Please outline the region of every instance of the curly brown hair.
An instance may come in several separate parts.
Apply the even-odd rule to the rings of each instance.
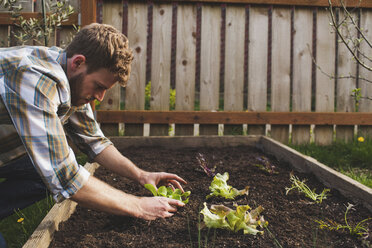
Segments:
[[[71,58],[74,54],[81,54],[85,56],[88,67],[87,73],[90,73],[102,68],[105,68],[116,75],[121,86],[125,87],[130,75],[131,67],[131,63],[133,59],[132,52],[129,47],[127,37],[111,25],[103,24],[93,23],[82,28],[76,35],[72,41],[67,47],[66,50],[67,58]]]

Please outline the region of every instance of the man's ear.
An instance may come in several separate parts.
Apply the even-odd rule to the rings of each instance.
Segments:
[[[85,56],[80,54],[76,54],[72,56],[71,61],[71,70],[74,71],[80,70],[83,65],[85,64],[86,60]]]

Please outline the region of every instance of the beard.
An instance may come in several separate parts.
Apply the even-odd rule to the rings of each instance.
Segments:
[[[81,94],[83,91],[83,83],[85,76],[85,74],[84,73],[80,73],[74,76],[69,79],[70,90],[71,98],[71,104],[74,106],[78,107],[83,105],[87,103],[87,100],[92,100],[85,97],[84,98]]]

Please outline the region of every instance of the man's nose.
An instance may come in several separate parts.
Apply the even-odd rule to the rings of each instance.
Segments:
[[[98,101],[102,101],[104,97],[106,90],[99,90],[101,91],[97,91],[94,96],[96,100],[97,99]]]

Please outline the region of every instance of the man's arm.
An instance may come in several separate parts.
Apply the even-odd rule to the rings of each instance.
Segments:
[[[120,175],[131,179],[143,185],[147,183],[153,184],[155,187],[160,184],[163,185],[172,185],[184,191],[180,183],[180,182],[186,184],[187,182],[183,179],[175,174],[162,172],[148,172],[141,169],[137,167],[134,163],[124,156],[112,145],[110,145],[103,150],[94,160],[106,168]]]
[[[90,176],[90,177],[84,186],[70,198],[82,206],[93,209],[117,215],[123,215],[146,219],[147,220],[153,220],[157,218],[164,218],[172,216],[174,212],[178,211],[176,207],[181,207],[185,205],[181,202],[176,200],[163,197],[138,197],[128,194],[116,189],[94,177],[95,176]]]
[[[145,172],[139,168],[131,161],[120,153],[113,145],[109,145],[111,146],[106,147],[103,151],[94,158],[94,161],[98,163],[111,171],[112,171],[119,175],[133,180],[139,182],[141,178]]]

